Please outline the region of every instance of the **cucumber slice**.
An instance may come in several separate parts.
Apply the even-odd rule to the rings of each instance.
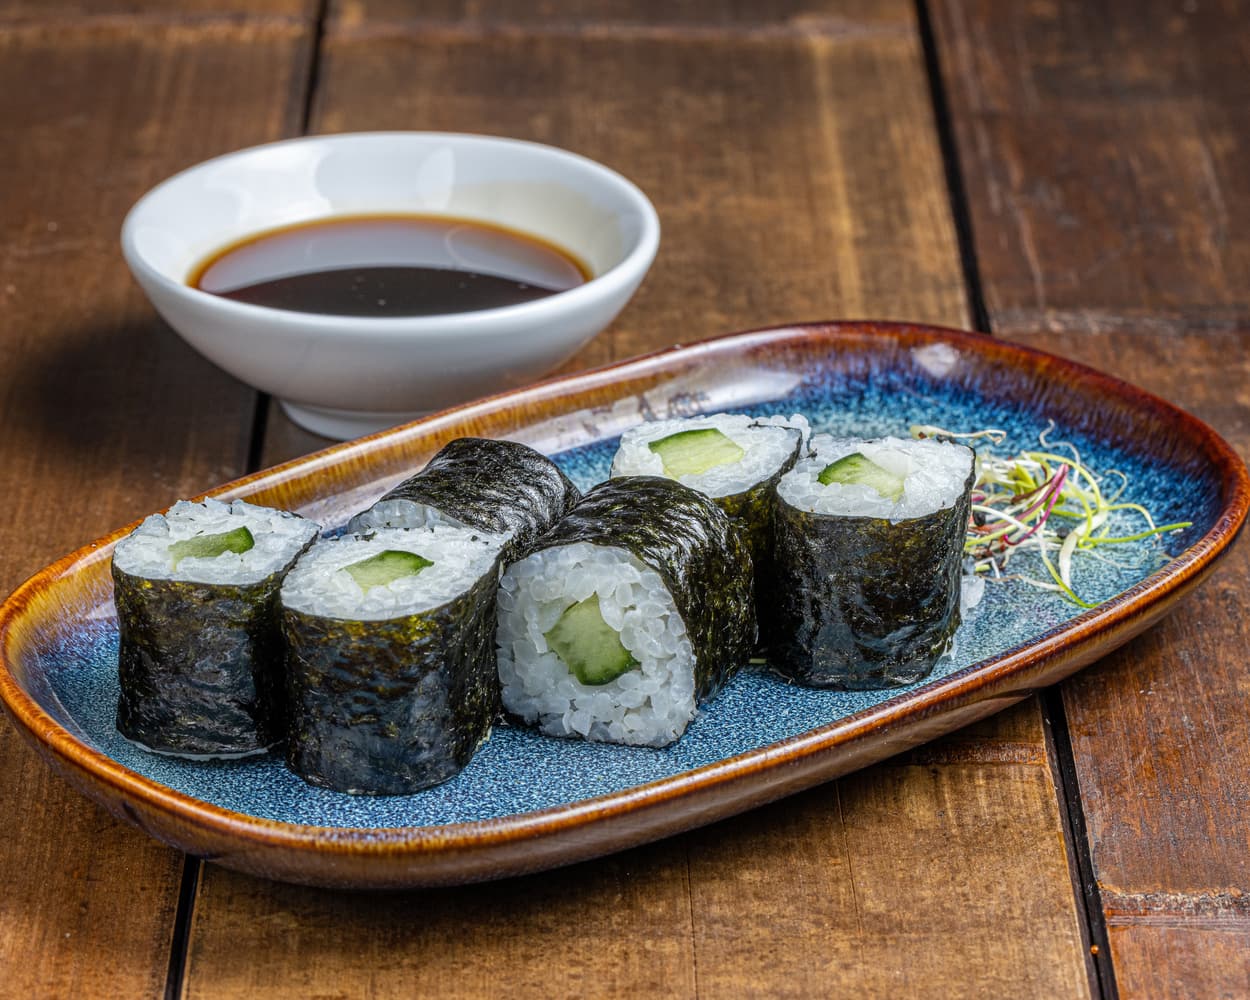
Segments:
[[[650,450],[660,456],[665,475],[674,479],[684,476],[702,474],[714,468],[739,461],[745,454],[745,450],[717,429],[708,428],[683,431],[649,443]]]
[[[598,594],[583,601],[571,605],[552,628],[544,634],[549,646],[582,684],[603,685],[640,665],[622,644],[618,633],[605,622],[600,609]]]
[[[343,568],[366,593],[374,587],[388,585],[399,579],[416,575],[434,563],[417,554],[400,550],[386,550],[371,557],[349,565]]]
[[[182,560],[188,558],[215,558],[225,553],[243,553],[253,548],[255,544],[253,536],[245,525],[230,531],[213,534],[203,534],[172,543],[168,548],[175,569]]]
[[[883,468],[860,453],[852,453],[841,458],[824,468],[818,476],[818,480],[823,486],[835,483],[846,485],[865,485],[885,498],[896,502],[902,498],[904,490],[904,480]]]

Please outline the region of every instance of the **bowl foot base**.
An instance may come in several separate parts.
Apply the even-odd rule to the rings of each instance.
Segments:
[[[304,405],[281,400],[281,407],[288,417],[301,428],[321,436],[337,440],[345,440],[376,432],[424,416],[426,411],[398,412],[383,412],[342,410]]]

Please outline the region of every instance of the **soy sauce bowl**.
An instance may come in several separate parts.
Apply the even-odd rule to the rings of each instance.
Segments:
[[[156,186],[136,203],[123,223],[121,242],[127,264],[160,315],[197,351],[232,375],[279,400],[290,418],[310,431],[332,438],[356,437],[477,397],[532,382],[563,363],[614,319],[640,285],[657,252],[660,229],[654,206],[634,184],[602,164],[551,146],[497,137],[440,133],[396,132],[313,136],[253,147],[201,163]],[[525,303],[444,315],[375,318],[289,311],[235,301],[191,287],[187,278],[211,254],[252,234],[326,218],[378,214],[440,215],[501,226],[557,245],[585,263],[593,276],[582,285]]]

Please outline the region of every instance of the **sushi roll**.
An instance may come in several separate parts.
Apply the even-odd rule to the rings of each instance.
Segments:
[[[298,556],[320,532],[317,524],[289,513],[236,500],[228,504],[209,498],[202,503],[178,502],[164,514],[150,516],[114,549],[112,568],[119,634],[119,698],[116,727],[128,739],[154,752],[196,757],[240,756],[263,751],[283,737],[282,646],[277,595],[282,578]]]
[[[515,442],[462,437],[445,445],[421,471],[398,485],[367,510],[353,517],[347,530],[359,534],[379,528],[411,528],[440,524],[472,528],[480,532],[511,536],[505,551],[509,557],[519,556],[580,499],[580,492],[552,461],[528,446]]]
[[[653,477],[613,479],[596,487],[524,558],[507,566],[499,591],[498,669],[505,709],[551,735],[656,747],[668,745],[683,734],[701,701],[711,697],[749,658],[756,630],[749,549],[736,528],[711,499],[674,481]]]
[[[798,414],[791,418],[757,418],[739,414],[716,414],[705,416],[649,422],[624,432],[612,464],[612,477],[649,475],[670,478],[710,496],[742,530],[750,546],[758,584],[764,582],[772,552],[772,524],[776,484],[799,458],[809,434],[807,420]]]
[[[813,457],[801,461],[779,482],[776,522],[774,578],[763,593],[775,638],[769,664],[790,679],[812,686],[860,689],[909,684],[926,675],[949,646],[959,622],[961,564],[974,472],[974,454],[967,446],[934,440],[885,439],[861,441],[816,438]]]
[[[281,593],[289,704],[287,766],[310,783],[353,794],[407,794],[442,782],[460,771],[487,736],[500,706],[493,648],[499,549],[494,539],[463,528],[437,525],[418,529],[381,529],[368,536],[344,536],[318,543],[303,556],[285,579]]]

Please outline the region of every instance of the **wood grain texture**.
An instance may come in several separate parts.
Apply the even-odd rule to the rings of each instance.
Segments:
[[[1247,146],[1245,66],[1250,53],[1245,4],[1083,4],[1060,1],[1003,7],[978,0],[940,0],[932,5],[988,312],[994,329],[1108,370],[1156,391],[1209,421],[1245,455],[1250,451],[1250,291],[1250,186],[1241,167]],[[1094,869],[1112,945],[1116,977],[1124,996],[1227,996],[1244,994],[1250,882],[1250,744],[1244,720],[1250,692],[1244,602],[1250,571],[1244,541],[1205,588],[1161,625],[1064,686],[1063,692]],[[1058,332],[1029,337],[1031,326]]]
[[[881,30],[912,33],[912,8],[895,0],[781,0],[764,4],[741,0],[703,0],[697,3],[672,3],[662,0],[538,0],[530,3],[525,0],[434,0],[417,5],[405,0],[332,0],[330,7],[331,29],[340,34],[353,31],[382,32],[399,28],[408,34],[435,25],[468,31],[521,29],[539,33],[563,32],[639,31],[657,33],[678,29],[686,36],[736,30],[754,33],[862,35]]]
[[[965,316],[951,226],[915,38],[836,43],[826,39],[702,41],[563,37],[396,36],[360,41],[329,35],[326,42],[314,120],[316,130],[403,128],[486,131],[561,145],[613,166],[639,184],[655,203],[665,229],[656,262],[636,298],[612,327],[572,360],[568,369],[589,367],[676,342],[692,342],[720,332],[799,319],[875,315],[961,324]]]
[[[1250,131],[1245,127],[1250,36],[1244,29],[1250,7],[1236,0],[1207,3],[1090,3],[1062,0],[1004,5],[990,0],[935,0],[932,6],[987,303],[995,330],[1062,329],[1231,329],[1250,325],[1250,180],[1242,166],[1250,152]]]
[[[415,897],[357,899],[276,887],[206,865],[195,911],[187,976],[188,996],[255,993],[348,995],[404,988],[450,996],[573,994],[638,995],[894,995],[1087,995],[1084,955],[1038,704],[1034,701],[849,780],[659,845],[544,876]],[[636,17],[631,30],[610,35],[562,21],[555,26],[500,4],[424,9],[420,25],[383,3],[338,5],[326,38],[313,128],[420,128],[496,132],[555,143],[602,160],[637,181],[655,199],[665,230],[659,258],[643,289],[616,324],[567,365],[570,370],[734,329],[805,316],[892,315],[965,325],[966,315],[958,258],[910,3],[875,4],[856,32],[779,19],[756,31],[760,8],[704,6],[698,24],[682,4],[648,20],[607,3],[593,8],[600,24]],[[320,446],[271,406],[263,459],[268,464]],[[297,978],[283,985],[263,961],[278,953]],[[603,945],[601,921],[620,938]]]
[[[10,588],[45,563],[107,531],[243,469],[254,395],[195,355],[156,319],[127,274],[116,240],[122,218],[132,201],[160,178],[206,156],[283,134],[291,128],[291,96],[303,84],[307,34],[291,26],[221,28],[198,35],[191,29],[83,24],[0,28],[0,121],[10,152],[0,162],[0,295],[6,318],[0,333],[0,457],[8,516],[0,523],[1,583]],[[0,968],[0,996],[155,996],[163,987],[183,858],[100,812],[54,777],[25,747],[6,721],[0,727]]]
[[[274,885],[208,866],[197,903],[186,997],[232,995],[285,997],[359,995],[508,996],[808,997],[843,989],[863,996],[968,996],[1081,996],[1087,990],[1067,884],[1046,878],[1013,908],[986,908],[981,884],[948,879],[975,857],[981,877],[996,886],[1019,879],[1020,857],[1063,853],[1060,843],[1037,845],[1036,830],[1057,828],[1058,819],[1046,769],[1034,766],[903,766],[890,764],[729,822],[590,864],[499,884],[420,894],[352,896]]]
[[[686,856],[663,845],[627,852],[606,860],[503,883],[424,893],[346,894],[273,884],[207,865],[196,908],[185,994],[187,1000],[224,996],[290,998],[353,996],[507,997],[683,997],[695,994],[695,974]]]
[[[0,26],[13,27],[26,23],[56,21],[72,23],[81,28],[84,20],[91,19],[98,26],[111,22],[118,25],[128,24],[132,27],[159,23],[203,21],[217,16],[236,17],[244,14],[250,20],[272,17],[309,18],[315,16],[317,0],[0,0]]]
[[[1117,974],[1126,995],[1223,996],[1245,991],[1221,992],[1221,983],[1244,982],[1246,963],[1230,942],[1243,941],[1250,932],[1250,735],[1245,709],[1250,700],[1250,629],[1245,616],[1245,594],[1250,591],[1250,549],[1243,538],[1206,585],[1158,626],[1062,686],[1096,877],[1112,941]],[[1211,424],[1245,457],[1250,451],[1250,333],[1212,332],[1186,337],[1130,331],[1125,333],[1045,334],[1016,339],[1086,362],[1160,393]],[[1176,975],[1168,994],[1150,992],[1154,973]],[[1187,986],[1181,970],[1200,967],[1226,956]]]
[[[1034,997],[1084,997],[1088,990],[1069,884],[1053,872],[1064,865],[1059,818],[1047,767],[1034,764],[952,764],[921,766],[887,763],[804,795],[775,810],[765,810],[689,835],[700,996]]]
[[[678,31],[658,37],[593,33],[514,35],[411,28],[330,30],[325,41],[312,130],[424,129],[494,133],[553,143],[602,161],[637,182],[655,203],[664,229],[659,254],[639,293],[616,322],[560,370],[581,370],[679,342],[688,343],[721,333],[793,320],[868,316],[967,325],[959,268],[921,58],[907,3],[876,4],[876,17],[908,28],[905,33],[838,39],[819,33],[790,38],[746,33],[710,41]],[[322,445],[272,408],[266,464]]]
[[[246,450],[253,393],[189,350],[155,315],[127,272],[117,243],[122,217],[148,186],[203,158],[291,131],[306,54],[302,29],[270,27],[199,36],[192,28],[148,31],[68,29],[0,34],[0,69],[9,84],[0,119],[14,152],[0,163],[0,288],[7,319],[0,341],[0,411],[6,426],[3,448],[12,518],[4,529],[5,577],[12,585],[50,559],[162,504],[239,472]],[[22,98],[20,81],[46,73],[38,103]]]
[[[1120,1000],[1196,1000],[1203,997],[1212,1000],[1241,1000],[1250,995],[1250,930],[1244,927],[1205,927],[1166,926],[1111,928],[1111,947],[1119,975],[1118,984]]]

